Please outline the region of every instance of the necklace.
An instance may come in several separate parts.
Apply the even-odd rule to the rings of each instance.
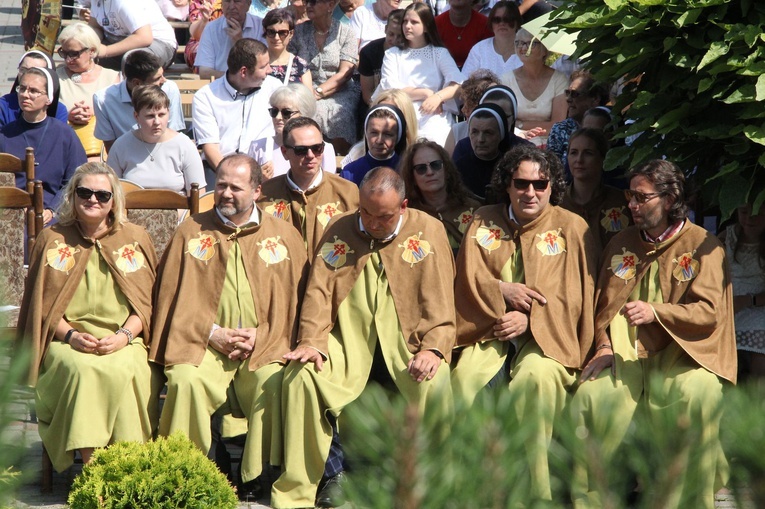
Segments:
[[[32,147],[37,155],[39,153],[39,148],[30,143],[27,137],[27,129],[21,132],[27,147]],[[42,131],[41,136],[38,138],[41,143],[45,141],[45,136],[47,131],[50,124],[46,121]],[[47,114],[46,116],[39,122],[44,122],[47,118]],[[29,124],[34,124],[29,122],[25,119],[23,120]],[[35,167],[40,163],[35,162]]]
[[[94,64],[89,69],[80,73],[71,73],[71,78],[73,82],[78,84],[82,82],[82,76],[90,73],[95,69],[95,65],[92,61],[90,62]]]
[[[144,144],[144,148],[146,151],[150,159],[154,163],[155,159],[153,155],[153,151],[156,150],[156,147],[158,143],[154,143],[155,146],[150,152],[149,149],[145,146],[149,144],[148,143],[144,141],[141,133],[139,129],[137,132],[140,140]]]
[[[329,32],[329,30],[323,32],[316,29],[314,30],[316,35],[323,36],[327,35]]]

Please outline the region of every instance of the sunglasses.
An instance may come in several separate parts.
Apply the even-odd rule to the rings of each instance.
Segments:
[[[283,39],[284,38],[288,36],[291,32],[291,30],[282,30],[266,29],[265,32],[266,36],[272,38],[278,36]]]
[[[89,50],[89,48],[84,48],[80,50],[76,51],[66,51],[62,48],[59,48],[57,52],[60,57],[66,60],[69,59],[76,59],[80,57],[83,53]]]
[[[279,109],[274,107],[268,108],[269,114],[272,118],[276,118],[280,112],[283,119],[286,120],[299,113],[298,111],[286,109],[286,108]]]
[[[634,198],[638,204],[644,204],[648,201],[656,197],[661,195],[662,193],[658,192],[650,193],[644,193],[628,189],[624,190],[624,195],[627,201],[630,202]]]
[[[84,200],[90,200],[91,196],[95,194],[96,198],[99,203],[106,203],[112,199],[113,193],[108,191],[102,190],[93,190],[82,186],[78,186],[75,190],[77,196]]]
[[[532,49],[538,46],[539,46],[540,42],[536,40],[528,41],[520,41],[516,40],[515,42],[514,40],[514,46],[519,49],[524,50],[530,48]]]
[[[418,175],[422,176],[426,174],[429,167],[433,172],[437,172],[443,169],[444,165],[443,160],[435,160],[425,164],[419,164],[413,166],[413,171]]]
[[[283,145],[288,149],[292,149],[297,156],[307,156],[309,149],[315,155],[322,155],[325,147],[324,143],[318,143],[320,144],[308,145],[307,146],[301,145],[292,146],[290,145]]]
[[[509,25],[515,25],[517,21],[514,19],[508,16],[495,16],[491,18],[491,22],[492,24],[496,24],[505,23]]]
[[[583,95],[583,92],[577,91],[579,90],[569,89],[565,89],[564,92],[566,97],[569,98],[576,99]]]
[[[514,178],[512,180],[513,187],[518,190],[526,191],[531,184],[535,191],[542,191],[547,189],[549,185],[550,181],[546,179],[533,180]]]

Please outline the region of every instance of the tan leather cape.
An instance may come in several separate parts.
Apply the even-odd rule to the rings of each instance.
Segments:
[[[342,215],[330,225],[320,243],[312,266],[300,319],[299,345],[313,347],[326,355],[328,348],[327,338],[335,323],[338,309],[356,282],[372,252],[377,251],[381,258],[399,319],[401,329],[410,352],[416,353],[424,349],[437,349],[449,361],[455,338],[454,295],[453,291],[454,269],[453,258],[446,234],[439,221],[420,211],[408,208],[405,212],[402,226],[397,236],[387,244],[373,239],[359,229],[359,215],[355,212]]]
[[[655,260],[659,263],[661,290],[664,304],[652,304],[658,321],[641,327],[640,339],[647,349],[658,348],[673,340],[703,367],[723,378],[735,383],[737,369],[732,288],[725,250],[716,237],[687,219],[682,229],[663,244],[657,245],[644,241],[637,227],[630,227],[614,238],[606,248],[604,260],[599,276],[596,294],[595,345],[608,341],[608,326],[627,301],[630,295]]]
[[[195,215],[181,224],[163,255],[155,290],[155,324],[149,359],[161,365],[188,364],[199,366],[204,356],[221,297],[231,242],[237,239],[239,243],[259,322],[254,351],[247,366],[252,371],[272,362],[283,362],[282,358],[294,345],[302,284],[307,271],[305,248],[302,240],[295,230],[283,222],[261,213],[260,225],[240,230],[224,225],[213,208],[207,212]]]
[[[463,346],[494,339],[493,330],[496,320],[507,312],[507,307],[499,288],[501,271],[516,250],[520,248],[525,272],[525,285],[543,295],[548,302],[544,306],[535,302],[531,307],[529,325],[531,334],[546,356],[556,360],[565,367],[578,369],[592,342],[593,332],[594,284],[597,254],[594,238],[582,218],[559,207],[548,205],[536,219],[521,227],[509,219],[507,204],[485,206],[477,210],[461,246],[457,261],[457,276],[455,287],[457,311],[458,345]]]
[[[278,176],[263,183],[260,197],[258,201],[259,206],[268,214],[291,223],[303,237],[307,246],[309,255],[309,263],[312,263],[313,254],[321,238],[330,219],[335,216],[350,211],[355,211],[359,205],[359,191],[355,184],[336,175],[324,172],[319,185],[303,193],[291,189],[287,182],[287,175]],[[301,213],[305,214],[305,223],[301,222]]]
[[[65,226],[57,225],[44,229],[36,241],[30,256],[30,265],[18,325],[18,339],[31,346],[32,354],[28,379],[31,386],[36,383],[48,346],[53,339],[56,327],[62,318],[83,276],[93,249],[100,249],[103,256],[115,281],[128,300],[133,312],[141,319],[143,329],[141,335],[147,342],[151,336],[152,290],[156,275],[157,258],[151,239],[142,227],[128,223],[116,226],[108,233],[94,243],[83,236],[76,225]]]
[[[626,199],[622,190],[606,185],[601,185],[588,203],[581,205],[575,203],[571,197],[571,186],[567,188],[560,206],[584,218],[593,234],[598,246],[598,252],[601,253],[610,240],[618,233],[633,223]]]

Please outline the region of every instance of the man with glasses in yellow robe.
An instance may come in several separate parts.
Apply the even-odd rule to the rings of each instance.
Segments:
[[[634,414],[639,408],[652,420],[669,412],[677,412],[676,418],[687,418],[689,428],[678,428],[678,439],[699,434],[688,454],[689,461],[672,482],[674,490],[667,500],[673,501],[667,507],[713,508],[715,488],[726,475],[727,466],[719,441],[719,427],[724,384],[736,382],[736,354],[731,283],[724,248],[715,237],[689,220],[684,195],[685,176],[675,164],[664,160],[653,160],[631,170],[628,175],[630,187],[625,193],[635,225],[626,229],[611,240],[605,251],[597,287],[594,342],[570,411],[580,427],[586,427],[591,442],[598,445],[599,468],[614,469],[615,450],[623,443]],[[604,500],[590,466],[581,456],[576,462],[572,493],[575,508],[595,508],[603,506]],[[642,486],[644,491],[652,489],[650,483]]]
[[[492,185],[497,196],[506,196],[505,203],[483,207],[477,210],[465,236],[458,256],[455,289],[460,357],[451,376],[455,398],[466,405],[471,405],[478,393],[486,387],[507,387],[513,399],[513,421],[517,427],[528,427],[530,433],[524,444],[529,475],[525,483],[516,486],[531,501],[552,500],[548,456],[555,425],[559,421],[576,385],[577,371],[592,339],[593,300],[597,253],[593,236],[582,218],[557,206],[564,193],[563,169],[557,156],[530,146],[521,146],[511,150],[499,161]]]

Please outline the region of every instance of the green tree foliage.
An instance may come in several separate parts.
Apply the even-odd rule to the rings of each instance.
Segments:
[[[618,138],[642,133],[631,147],[617,147],[608,154],[607,168],[630,167],[647,160],[664,156],[678,164],[701,187],[703,204],[720,206],[723,217],[728,217],[738,205],[748,200],[755,203],[755,211],[765,200],[765,107],[765,2],[750,0],[578,0],[560,9],[555,23],[579,32],[577,56],[585,55],[587,67],[602,81],[611,82],[621,78],[627,83],[617,100],[614,113],[625,112],[619,121],[630,119],[635,122],[619,131]]]
[[[611,461],[605,461],[598,440],[565,416],[556,424],[556,436],[550,446],[550,467],[553,501],[529,500],[529,468],[524,456],[533,423],[522,420],[519,425],[514,417],[515,402],[507,389],[483,390],[471,408],[456,407],[454,418],[447,422],[421,418],[415,406],[407,404],[402,396],[387,392],[372,384],[353,405],[349,406],[341,417],[342,431],[348,458],[353,467],[348,477],[347,492],[353,506],[374,509],[458,509],[471,508],[494,509],[550,509],[570,506],[570,491],[574,458],[585,458],[592,467],[605,507],[615,508],[653,509],[667,507],[699,507],[688,500],[676,500],[678,479],[687,475],[688,465],[700,461],[702,428],[676,405],[670,405],[660,414],[649,417],[646,412],[638,411],[620,449]],[[763,386],[729,387],[722,407],[721,438],[725,455],[730,465],[729,486],[733,491],[739,507],[765,507],[765,455],[765,433],[762,423],[765,407],[762,395]],[[628,501],[637,479],[641,488],[637,501]]]
[[[184,434],[178,432],[167,438],[160,438],[149,443],[121,442],[95,452],[90,463],[84,467],[81,475],[76,478],[70,492],[68,502],[73,509],[156,509],[175,508],[198,509],[202,508],[219,509],[235,509],[238,504],[237,496],[225,477],[217,468]]]

